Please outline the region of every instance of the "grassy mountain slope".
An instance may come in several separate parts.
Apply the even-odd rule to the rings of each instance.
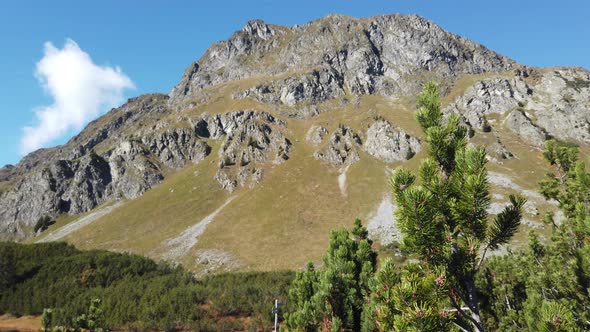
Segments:
[[[197,164],[172,173],[162,183],[135,200],[127,200],[113,211],[64,238],[83,249],[96,248],[137,253],[160,259],[170,259],[170,253],[175,247],[166,243],[208,216],[232,198],[204,229],[193,247],[185,250],[181,256],[172,258],[194,271],[253,270],[269,270],[290,268],[301,269],[308,260],[319,262],[327,242],[330,229],[350,225],[355,217],[369,221],[389,191],[388,180],[390,172],[400,165],[416,169],[419,161],[426,153],[422,151],[408,161],[388,164],[378,160],[361,151],[360,161],[351,165],[345,174],[344,192],[338,185],[344,171],[312,157],[316,148],[304,139],[308,130],[312,125],[323,125],[331,131],[343,123],[362,133],[376,117],[381,117],[417,136],[422,136],[413,117],[412,99],[393,99],[376,96],[347,96],[343,99],[326,102],[325,107],[331,109],[311,119],[303,120],[282,118],[288,122],[287,135],[296,144],[289,161],[279,165],[268,165],[262,182],[252,189],[242,188],[230,194],[220,188],[214,177],[217,166],[215,160],[209,157]],[[545,169],[540,150],[532,148],[510,132],[496,125],[505,145],[519,157],[500,164],[490,163],[490,171],[509,175],[517,186],[533,191]],[[280,117],[279,113],[253,101],[233,101],[229,96],[232,89],[219,88],[220,94],[202,108],[190,109],[190,113],[221,111],[247,108],[270,111]],[[527,219],[535,221],[528,226],[538,227],[543,212],[553,207],[539,198],[534,200],[539,210],[538,215],[527,215]],[[476,144],[487,144],[493,141],[492,133],[478,133],[471,141]],[[35,241],[76,219],[71,217],[52,226]],[[516,190],[496,185],[494,190],[497,194],[506,196]],[[464,84],[458,84],[448,95],[461,95]],[[213,149],[211,156],[217,155],[220,142],[211,142]],[[471,75],[463,80],[471,82],[478,79]],[[518,239],[525,240],[525,231]],[[344,100],[358,98],[355,102]]]

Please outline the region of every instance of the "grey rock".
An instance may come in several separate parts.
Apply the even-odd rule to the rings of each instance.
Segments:
[[[503,160],[513,159],[515,157],[513,153],[507,149],[505,145],[501,141],[499,138],[496,138],[495,142],[487,146],[486,147],[486,151],[489,158],[494,162],[499,163]]]
[[[148,151],[140,142],[132,141],[123,141],[109,153],[109,164],[111,171],[113,194],[114,198],[135,198],[140,196],[146,191],[162,181],[164,177],[159,166],[150,160]]]
[[[67,190],[63,194],[61,199],[69,203],[68,213],[77,214],[86,212],[107,201],[110,194],[110,185],[112,181],[111,172],[108,162],[102,157],[95,154],[90,154],[81,158],[74,168],[75,172]]]
[[[576,68],[555,68],[544,73],[539,83],[533,88],[540,92],[538,98],[530,101],[527,108],[534,112],[536,119],[536,124],[541,127],[552,137],[575,140],[584,143],[590,143],[590,72],[584,69]]]
[[[229,132],[225,141],[219,151],[219,169],[216,174],[215,178],[223,188],[231,192],[235,190],[238,185],[244,187],[249,183],[249,188],[255,185],[263,178],[263,172],[259,165],[268,162],[275,164],[279,164],[289,159],[292,144],[280,130],[285,128],[285,124],[279,121],[270,115],[252,112],[250,116],[237,127]],[[230,113],[223,116],[231,118],[245,113]]]
[[[262,96],[269,93],[273,96],[261,98],[273,102],[279,101],[284,104],[293,105],[307,99],[322,100],[340,92],[342,87],[355,94],[407,95],[417,92],[423,83],[416,80],[414,75],[426,71],[437,77],[455,77],[461,74],[477,74],[485,72],[499,72],[512,68],[514,62],[476,43],[445,31],[430,21],[415,15],[394,14],[361,19],[338,15],[332,15],[303,25],[288,27],[267,24],[261,21],[251,22],[228,39],[210,47],[201,58],[187,69],[179,82],[170,93],[170,104],[179,109],[183,109],[193,100],[198,99],[206,87],[222,83],[251,77],[278,76],[287,73],[312,73],[301,76],[292,75],[277,88],[276,84],[270,84],[268,90],[262,86],[253,90],[249,94]]]
[[[421,143],[417,138],[408,134],[402,129],[394,126],[386,120],[378,120],[368,128],[365,141],[363,147],[369,154],[379,159],[389,163],[397,161],[408,160],[421,150]]]
[[[214,139],[218,139],[226,136],[230,134],[245,123],[250,121],[257,120],[271,124],[276,124],[283,127],[286,127],[286,122],[276,118],[270,114],[265,112],[258,112],[250,110],[242,110],[240,111],[235,111],[209,116],[210,115],[205,115],[196,122],[195,129],[200,136],[205,137],[209,137]]]
[[[211,148],[203,141],[199,139],[196,131],[192,128],[172,128],[163,132],[148,136],[142,138],[143,144],[149,148],[150,153],[158,157],[162,163],[169,167],[177,169],[184,167],[188,162],[198,163],[211,153]]]
[[[333,165],[338,167],[352,164],[360,159],[357,149],[361,149],[362,142],[360,136],[357,134],[349,127],[341,125],[331,136],[329,141],[326,147],[314,153],[316,159],[325,161]]]
[[[322,143],[322,142],[327,134],[328,136],[328,131],[325,127],[319,126],[312,126],[308,131],[306,135],[306,140],[312,144],[316,146]]]
[[[285,79],[260,84],[245,91],[234,95],[234,98],[239,99],[250,97],[264,103],[277,104],[281,104],[289,106],[294,106],[304,101],[308,102],[317,103],[340,96],[344,94],[343,85],[343,79],[336,70],[327,68],[329,69],[315,70],[310,73]]]
[[[556,137],[563,139],[575,140],[584,143],[590,143],[590,72],[581,68],[560,67],[548,69],[537,69],[524,66],[513,71],[513,78],[498,77],[479,81],[469,88],[444,109],[445,114],[455,113],[460,114],[464,123],[473,128],[485,131],[491,130],[493,126],[487,121],[487,116],[494,113],[507,114],[505,122],[509,124],[509,128],[530,144],[540,146],[545,137]]]
[[[5,181],[13,181],[14,185],[0,193],[0,238],[19,239],[32,235],[30,230],[38,218],[45,215],[56,216],[62,213],[78,214],[86,212],[108,201],[121,198],[136,198],[163,180],[162,166],[177,168],[189,162],[197,162],[203,159],[211,149],[198,138],[192,128],[177,128],[155,132],[143,126],[143,121],[158,121],[168,110],[166,103],[167,97],[163,95],[147,95],[132,99],[120,108],[114,109],[99,119],[92,122],[80,133],[63,146],[36,151],[26,157],[15,167],[4,170]],[[139,127],[135,132],[139,139],[126,139],[125,129]],[[94,151],[98,148],[103,151],[100,155]]]
[[[495,78],[477,82],[466,90],[465,93],[445,108],[444,113],[455,113],[461,115],[463,122],[473,128],[485,131],[489,130],[489,124],[486,119],[486,115],[494,113],[499,113],[503,114],[512,110],[518,106],[518,103],[524,101],[525,97],[515,87],[516,81],[521,82],[521,80],[514,79],[510,81],[503,78]]]
[[[223,189],[229,191],[230,193],[234,191],[237,187],[238,183],[236,179],[231,178],[227,171],[224,171],[222,168],[217,171],[215,176],[215,180],[218,181]]]
[[[515,110],[508,115],[504,121],[505,126],[516,134],[532,144],[542,148],[546,139],[546,135],[542,129],[536,126],[533,122],[524,112],[519,110]]]

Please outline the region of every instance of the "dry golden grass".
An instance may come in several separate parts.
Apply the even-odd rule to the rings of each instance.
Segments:
[[[26,316],[16,317],[9,315],[0,315],[0,332],[11,332],[16,331],[27,332],[31,331],[38,332],[41,328],[41,316]]]
[[[345,97],[321,103],[318,107],[326,112],[307,120],[287,119],[281,116],[281,110],[272,109],[249,98],[238,100],[232,98],[231,94],[253,85],[261,78],[226,83],[202,105],[182,113],[169,115],[168,123],[181,122],[183,117],[197,115],[204,112],[211,114],[246,109],[270,112],[289,123],[284,133],[294,144],[290,159],[282,164],[265,166],[263,180],[252,189],[242,188],[231,194],[221,189],[214,177],[217,167],[217,150],[222,142],[210,141],[214,148],[210,156],[200,163],[178,171],[171,171],[163,182],[140,198],[126,202],[117,209],[67,237],[66,240],[84,248],[99,248],[143,254],[156,258],[163,258],[167,249],[161,246],[164,241],[175,237],[219,208],[231,196],[235,197],[214,219],[199,238],[198,243],[180,262],[191,270],[200,270],[194,259],[200,249],[217,249],[229,254],[238,262],[243,270],[299,269],[308,261],[319,262],[326,248],[330,231],[339,227],[350,226],[356,216],[367,221],[388,191],[388,171],[401,165],[416,170],[421,160],[426,154],[425,148],[408,162],[385,164],[360,151],[361,159],[347,170],[346,195],[341,193],[337,180],[341,170],[315,159],[312,154],[318,149],[304,140],[311,125],[323,125],[331,132],[341,124],[349,126],[359,133],[363,139],[367,128],[377,118],[383,118],[404,129],[411,135],[422,137],[422,133],[414,118],[412,102],[409,98],[391,99],[379,96]],[[536,190],[538,182],[547,168],[539,150],[523,143],[518,137],[502,127],[500,118],[491,117],[506,147],[518,157],[500,164],[489,163],[489,170],[511,175],[515,183],[526,189]],[[446,103],[484,76],[471,75],[460,79],[447,97]],[[479,133],[472,139],[475,144],[491,144],[494,140],[493,133]],[[63,216],[53,228],[61,227],[75,218]],[[526,242],[526,226],[517,239],[517,244]],[[507,195],[515,191],[495,187],[496,192]],[[539,219],[551,206],[542,204]]]

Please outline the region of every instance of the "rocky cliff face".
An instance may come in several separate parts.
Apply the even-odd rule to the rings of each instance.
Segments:
[[[461,114],[464,123],[473,128],[482,131],[488,131],[501,124],[490,125],[488,118],[494,114],[500,115],[504,126],[529,143],[538,147],[542,147],[545,140],[551,137],[583,143],[590,143],[590,71],[579,68],[556,68],[540,69],[524,67],[512,72],[509,78],[501,77],[479,81],[467,89],[463,95],[459,97],[446,108],[444,112],[453,112]]]
[[[387,15],[361,19],[338,15],[331,15],[303,25],[288,28],[267,24],[261,21],[252,21],[225,41],[213,45],[201,58],[186,70],[179,83],[170,93],[171,103],[181,108],[192,101],[203,89],[226,82],[257,76],[277,77],[289,74],[287,78],[274,78],[238,94],[238,97],[252,96],[260,101],[294,106],[304,101],[316,102],[340,96],[347,91],[354,94],[371,94],[376,93],[391,96],[399,96],[414,93],[422,86],[416,76],[426,71],[433,77],[452,78],[464,74],[505,71],[515,66],[513,61],[471,41],[445,31],[432,22],[414,15]]]
[[[373,117],[361,123],[346,122],[315,124],[305,122],[324,113],[352,107],[358,116],[375,111],[361,104],[361,97],[371,95],[390,102],[407,98],[413,108],[413,97],[427,80],[438,81],[444,93],[456,92],[444,109],[444,113],[458,113],[474,135],[493,135],[493,140],[487,147],[492,159],[498,161],[518,158],[505,145],[507,131],[533,148],[540,148],[548,136],[590,145],[590,72],[580,68],[556,68],[542,69],[523,66],[476,43],[443,30],[435,24],[418,16],[397,14],[360,19],[335,14],[303,25],[287,27],[252,21],[225,41],[212,45],[199,60],[189,66],[169,95],[151,94],[134,98],[89,124],[83,131],[64,145],[36,151],[23,158],[19,164],[0,169],[0,239],[22,239],[32,235],[31,230],[37,219],[43,215],[78,214],[89,211],[103,203],[124,198],[137,198],[164,180],[167,174],[207,159],[217,166],[214,178],[228,192],[255,187],[264,177],[268,166],[291,162],[291,154],[305,144],[311,145],[312,156],[329,167],[344,169],[358,161],[362,153],[385,163],[404,162],[422,150],[422,141],[412,131],[398,124],[395,114],[388,114],[388,119]],[[459,80],[466,75],[477,78],[465,88],[458,87]],[[305,129],[304,137],[298,139],[291,128],[291,122]]]

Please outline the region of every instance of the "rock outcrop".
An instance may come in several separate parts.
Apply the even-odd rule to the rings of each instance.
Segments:
[[[261,164],[268,162],[275,164],[279,164],[289,159],[292,144],[280,131],[285,128],[284,123],[278,121],[270,115],[265,113],[261,115],[251,111],[251,116],[232,131],[228,135],[219,152],[219,169],[215,177],[223,188],[231,192],[235,190],[238,185],[243,187],[248,184],[251,188],[262,179],[263,173]],[[226,117],[234,117],[235,113],[228,113]]]
[[[200,140],[197,133],[194,128],[177,128],[167,129],[166,131],[143,137],[142,142],[149,150],[150,154],[154,155],[166,166],[177,169],[184,167],[189,162],[197,163],[204,159],[210,153],[211,149],[204,141]]]
[[[529,144],[542,147],[545,139],[549,137],[556,137],[567,140],[573,140],[583,143],[590,143],[590,72],[580,68],[556,68],[540,69],[525,67],[513,71],[513,77],[509,79],[501,77],[478,81],[445,108],[444,112],[460,114],[464,123],[474,129],[482,131],[491,131],[494,125],[486,118],[493,113],[504,117],[503,124]]]
[[[312,126],[308,131],[306,135],[306,140],[312,144],[312,145],[316,146],[320,145],[323,141],[325,137],[329,133],[328,131],[325,127],[321,126]]]
[[[294,106],[302,102],[318,103],[344,94],[343,85],[343,79],[336,70],[329,68],[321,70],[315,70],[310,73],[281,80],[260,84],[241,93],[234,95],[234,98],[241,99],[241,98],[252,97],[263,103],[276,104],[280,104],[290,106]]]
[[[458,98],[445,109],[445,113],[453,112],[461,115],[463,122],[473,128],[483,131],[488,131],[490,125],[486,119],[486,115],[497,113],[503,114],[510,111],[526,100],[526,97],[515,87],[520,84],[525,91],[530,91],[522,80],[518,78],[513,79],[510,81],[503,78],[495,78],[477,82],[466,90],[464,94]]]
[[[326,146],[322,149],[315,152],[314,156],[316,159],[325,161],[331,164],[331,165],[339,167],[351,164],[359,160],[359,155],[357,150],[361,148],[362,142],[360,136],[353,131],[350,127],[344,126],[339,126],[337,130],[333,132]]]
[[[513,159],[515,157],[513,153],[507,149],[505,145],[501,141],[498,137],[494,142],[486,147],[486,151],[489,159],[490,159],[494,162],[498,163],[502,163],[502,159],[503,160]]]
[[[371,125],[367,131],[363,148],[372,156],[389,163],[399,161],[408,160],[421,150],[421,142],[416,138],[406,133],[403,129],[395,127],[387,121],[383,120],[378,120]]]
[[[536,146],[541,147],[543,146],[547,136],[542,129],[536,126],[526,113],[520,110],[514,110],[508,114],[504,122],[505,126],[512,131],[525,140]]]

